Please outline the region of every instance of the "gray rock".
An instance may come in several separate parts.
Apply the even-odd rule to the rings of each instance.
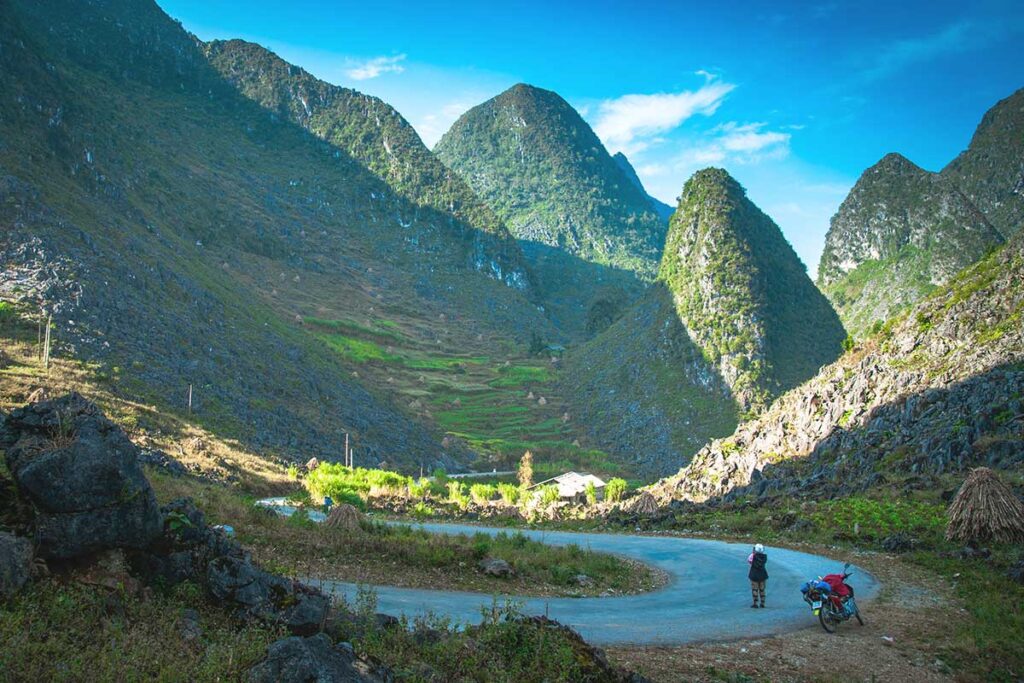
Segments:
[[[377,673],[356,658],[350,645],[344,643],[336,647],[332,645],[329,637],[323,633],[306,638],[294,637],[282,639],[270,645],[266,658],[254,665],[248,672],[247,679],[250,683],[380,683],[391,679],[385,674]]]
[[[515,573],[511,565],[505,560],[498,558],[485,558],[478,563],[479,570],[488,575],[500,578],[511,578]]]
[[[26,539],[0,531],[0,601],[11,597],[27,583],[31,575],[31,566],[33,555],[32,544]]]
[[[155,496],[139,465],[138,449],[116,425],[102,415],[96,406],[78,394],[73,393],[54,400],[33,404],[13,411],[0,427],[0,448],[4,448],[7,465],[21,491],[36,510],[36,538],[40,556],[56,559],[67,559],[111,548],[144,548],[159,535],[161,523]]]

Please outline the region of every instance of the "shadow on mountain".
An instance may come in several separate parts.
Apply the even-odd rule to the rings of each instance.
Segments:
[[[618,459],[629,464],[644,477],[662,476],[675,471],[707,441],[732,434],[737,425],[738,409],[725,382],[715,367],[707,362],[702,351],[693,341],[676,313],[671,293],[661,281],[648,288],[638,303],[601,335],[569,354],[561,390],[575,411],[575,421],[585,425],[591,439]]]
[[[749,485],[738,487],[718,498],[707,501],[710,505],[733,502],[742,498],[768,499],[773,497],[794,495],[825,499],[850,495],[876,486],[897,485],[907,488],[933,487],[935,476],[983,465],[1000,469],[1024,466],[1024,362],[1005,364],[944,388],[932,388],[877,407],[865,418],[862,425],[848,429],[838,425],[805,456],[765,465],[759,473],[756,469]]]

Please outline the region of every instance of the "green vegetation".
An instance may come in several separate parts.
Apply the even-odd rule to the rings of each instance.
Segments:
[[[627,489],[627,482],[620,478],[613,478],[607,482],[605,492],[605,499],[610,502],[616,502],[621,500]]]
[[[713,368],[727,362],[737,373],[730,386],[741,407],[758,409],[767,405],[771,399],[814,375],[820,367],[838,357],[845,334],[836,313],[807,276],[805,268],[775,223],[748,199],[742,187],[722,169],[704,169],[687,181],[672,219],[659,274],[673,296],[678,313]]]

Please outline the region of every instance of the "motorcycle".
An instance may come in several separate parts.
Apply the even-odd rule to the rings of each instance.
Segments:
[[[841,574],[830,574],[804,583],[801,587],[804,601],[809,604],[826,632],[834,634],[839,623],[854,618],[863,626],[864,622],[854,598],[854,588],[846,583],[846,579],[852,575],[850,564],[846,563]]]

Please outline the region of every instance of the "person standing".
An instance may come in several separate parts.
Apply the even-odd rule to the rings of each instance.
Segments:
[[[751,586],[752,600],[751,608],[764,608],[765,604],[766,582],[768,578],[768,574],[766,570],[767,556],[764,550],[764,546],[760,543],[753,546],[753,551],[748,558],[748,563],[750,567],[748,574]]]

